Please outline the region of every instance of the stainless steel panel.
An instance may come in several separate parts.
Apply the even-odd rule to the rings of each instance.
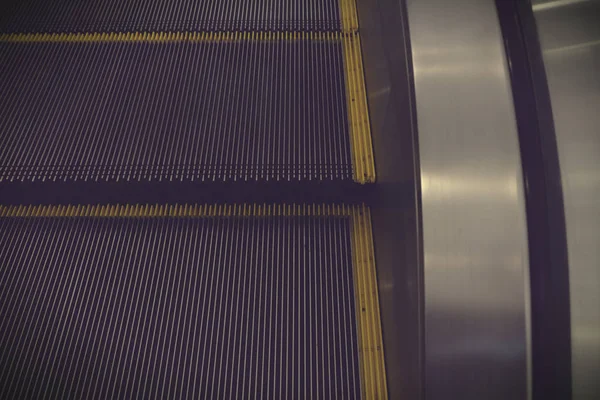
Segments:
[[[591,399],[600,397],[600,384],[598,380],[600,373],[600,227],[600,121],[600,10],[600,1],[537,1],[533,6],[543,53],[553,111],[563,186],[569,258],[569,272],[571,304],[572,376],[574,399]]]
[[[425,306],[425,363],[426,397],[430,399],[523,399],[528,397],[528,249],[520,154],[507,65],[494,1],[466,0],[449,2],[442,0],[409,1],[408,12],[414,68],[420,155],[423,229]]]
[[[423,323],[422,318],[422,267],[419,214],[416,138],[408,32],[404,3],[396,0],[357,0],[365,75],[377,175],[377,183],[371,190],[371,209],[379,288],[379,295],[388,387],[390,399],[422,400],[424,396],[422,358]]]

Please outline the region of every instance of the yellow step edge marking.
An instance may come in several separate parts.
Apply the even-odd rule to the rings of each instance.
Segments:
[[[356,302],[357,326],[359,349],[362,399],[367,400],[388,398],[380,315],[377,280],[375,264],[371,221],[369,209],[364,205],[360,207],[352,207],[351,212],[351,231],[352,255],[354,274],[354,283]]]
[[[340,15],[342,26],[343,32],[352,32],[358,30],[358,18],[356,4],[356,0],[339,0],[339,5]]]
[[[347,109],[353,173],[353,179],[362,184],[375,182],[376,176],[373,151],[361,49],[360,34],[355,30],[349,33],[333,32],[272,32],[256,34],[255,32],[205,32],[182,33],[178,32],[170,33],[161,32],[157,33],[138,32],[128,33],[89,33],[55,34],[42,33],[38,34],[0,34],[0,42],[21,43],[56,42],[78,43],[121,42],[125,43],[138,42],[163,43],[170,42],[204,42],[217,43],[257,41],[326,41],[341,42],[343,48]],[[356,21],[356,8],[354,0],[341,0],[346,21]]]
[[[282,41],[297,40],[302,41],[335,40],[341,38],[342,32],[300,32],[263,32],[259,33],[251,32],[111,32],[109,33],[34,33],[0,34],[0,42],[25,43],[52,42],[88,43],[109,42],[154,42],[158,43],[175,42],[227,42],[252,41]]]
[[[376,178],[370,124],[365,85],[359,33],[343,34],[343,45],[347,106],[352,158],[352,164],[354,168],[353,177],[355,181],[363,184],[375,182]]]
[[[293,216],[349,217],[351,225],[351,241],[354,289],[359,355],[362,400],[388,398],[379,302],[370,210],[365,205],[359,206],[332,204],[245,204],[194,204],[152,205],[148,204],[126,205],[76,205],[0,206],[0,218],[74,217],[134,218],[153,217],[186,217],[209,218],[214,217]]]
[[[353,52],[355,63],[357,67],[357,75],[356,80],[357,88],[359,113],[356,117],[359,121],[361,128],[364,152],[365,172],[365,183],[370,182],[374,182],[376,177],[372,144],[372,137],[367,99],[361,46],[360,35],[356,34],[353,42],[354,52]]]
[[[206,204],[202,205],[194,204],[152,205],[148,204],[122,205],[57,205],[0,206],[0,218],[15,217],[23,218],[32,217],[103,217],[110,218],[163,217],[228,217],[251,216],[274,216],[278,215],[291,216],[321,216],[325,217],[334,216],[352,216],[357,206],[343,206],[327,204],[269,204]]]

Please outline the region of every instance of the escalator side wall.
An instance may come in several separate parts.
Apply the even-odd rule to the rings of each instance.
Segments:
[[[413,95],[410,46],[403,2],[387,0],[370,1],[358,0],[359,20],[377,178],[377,184],[372,188],[371,209],[379,290],[389,398],[420,399],[424,398],[422,335],[422,269],[420,235],[418,156]]]
[[[463,1],[459,4],[433,0],[410,2],[359,0],[359,18],[378,181],[371,202],[390,398],[436,399],[441,398],[487,399],[504,398],[525,399],[530,394],[528,250],[522,171],[509,75],[495,5],[492,1]]]
[[[419,145],[423,239],[424,349],[426,399],[527,399],[530,395],[530,361],[529,248],[525,207],[525,190],[510,75],[495,1],[465,0],[450,2],[439,0],[406,2],[413,61]]]

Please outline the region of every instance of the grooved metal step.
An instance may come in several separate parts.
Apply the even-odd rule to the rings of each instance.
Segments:
[[[138,206],[0,207],[0,314],[0,392],[15,398],[43,397],[108,398],[236,398],[383,398],[387,396],[369,212],[367,208],[340,206],[215,206]]]
[[[95,32],[177,31],[323,31],[336,31],[356,27],[355,7],[354,0],[195,0],[148,0],[144,1],[124,0],[95,0],[81,1],[57,0],[50,2],[43,0],[8,1],[0,11],[3,17],[0,21],[0,33]]]
[[[355,0],[230,0],[68,1],[8,1],[0,9],[0,191],[11,192],[2,202],[46,204],[52,202],[174,201],[173,193],[185,192],[184,201],[258,200],[251,190],[275,201],[364,201],[365,184],[376,180]],[[370,213],[365,205],[92,205],[0,207],[0,394],[14,398],[150,398],[387,399],[387,390]]]
[[[0,69],[0,129],[4,143],[0,151],[0,181],[71,180],[111,181],[196,180],[202,181],[269,180],[353,180],[363,183],[375,181],[375,175],[358,34],[333,33],[253,33],[143,34],[0,35]]]

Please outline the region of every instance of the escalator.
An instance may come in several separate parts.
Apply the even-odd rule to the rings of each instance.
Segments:
[[[249,398],[354,398],[383,396],[385,384],[377,292],[369,214],[367,208],[339,206],[246,206],[40,206],[3,208],[1,225],[3,272],[3,392],[15,398],[130,398],[134,397]]]
[[[380,300],[380,283],[393,268],[389,240],[398,236],[397,212],[385,207],[376,177],[375,150],[387,141],[372,138],[368,99],[358,6],[354,0],[270,1],[133,1],[95,0],[87,2],[30,0],[5,4],[0,21],[0,188],[0,393],[9,398],[340,398],[382,399],[395,392],[385,368],[398,372],[399,349],[392,339],[398,324],[388,289]]]
[[[8,0],[0,3],[0,398],[69,398],[504,399],[584,398],[595,390],[592,358],[598,353],[594,272],[594,231],[589,191],[595,181],[592,98],[598,92],[593,77],[597,43],[594,33],[595,2],[566,1],[382,0]],[[560,35],[548,36],[543,21],[554,21]]]

